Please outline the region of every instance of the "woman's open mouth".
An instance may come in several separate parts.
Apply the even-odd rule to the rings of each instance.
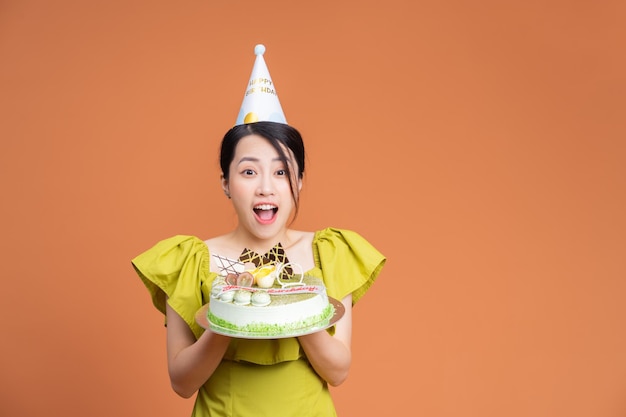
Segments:
[[[266,224],[273,222],[276,214],[278,210],[278,207],[272,204],[259,204],[253,208],[256,216],[259,222]]]

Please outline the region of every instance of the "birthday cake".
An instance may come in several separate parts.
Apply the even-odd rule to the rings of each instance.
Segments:
[[[207,313],[207,318],[213,329],[228,334],[240,334],[256,336],[279,337],[292,334],[304,333],[308,329],[324,328],[335,313],[335,309],[328,297],[322,280],[302,273],[285,272],[291,265],[273,264],[259,267],[241,272],[230,272],[225,276],[219,276],[212,283],[211,296]]]

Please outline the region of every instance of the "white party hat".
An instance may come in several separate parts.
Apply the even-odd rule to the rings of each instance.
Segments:
[[[261,121],[269,121],[287,124],[283,111],[278,98],[274,84],[271,78],[263,56],[265,52],[265,46],[260,44],[255,46],[254,52],[256,57],[251,76],[247,86],[241,108],[238,116],[235,125],[239,125]]]

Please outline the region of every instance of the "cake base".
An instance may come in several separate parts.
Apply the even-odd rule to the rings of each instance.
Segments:
[[[195,318],[197,323],[204,329],[209,329],[215,333],[228,336],[247,339],[273,339],[295,337],[313,333],[326,329],[334,325],[345,313],[345,308],[341,302],[331,297],[328,297],[329,304],[333,307],[334,312],[330,318],[321,321],[305,327],[278,332],[267,331],[261,332],[248,332],[238,331],[226,328],[210,321],[208,315],[208,304],[203,305],[196,313]]]

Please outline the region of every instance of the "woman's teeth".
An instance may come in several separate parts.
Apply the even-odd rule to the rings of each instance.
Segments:
[[[278,209],[276,206],[269,204],[262,204],[254,207],[254,211],[258,218],[264,221],[270,222],[274,217],[274,216]]]
[[[276,208],[276,206],[268,204],[263,204],[254,207],[254,210],[275,210]]]

